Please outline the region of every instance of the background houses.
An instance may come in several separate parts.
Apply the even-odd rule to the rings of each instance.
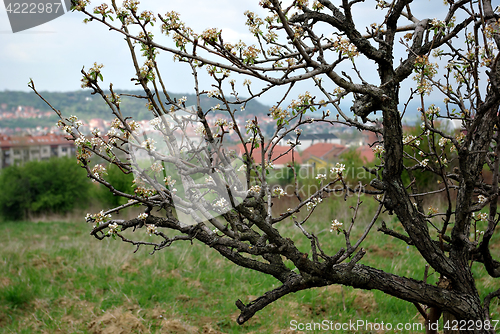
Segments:
[[[53,157],[75,156],[75,148],[73,142],[67,140],[66,136],[53,134],[46,134],[48,135],[36,136],[12,136],[0,135],[0,167],[3,168],[13,165],[17,165],[22,164],[28,161],[37,160],[47,160]]]
[[[307,133],[299,135],[299,139],[300,145],[298,146],[302,151],[313,145],[319,143],[337,144],[340,145],[342,140],[335,135],[336,134],[330,133]],[[297,137],[294,133],[294,135],[289,134],[284,137],[285,141],[290,140],[295,143]]]

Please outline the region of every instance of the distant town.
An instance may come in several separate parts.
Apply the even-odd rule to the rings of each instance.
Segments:
[[[39,98],[25,93],[16,92],[9,94],[0,91],[0,168],[21,164],[33,160],[45,160],[53,157],[74,156],[75,148],[64,132],[56,126],[57,115],[44,104],[40,104]],[[320,166],[325,167],[339,161],[341,155],[351,150],[356,150],[357,156],[369,163],[376,157],[371,148],[378,139],[371,133],[364,133],[340,124],[316,123],[301,126],[300,144],[294,151],[294,157],[287,151],[290,146],[286,142],[295,141],[293,136],[284,137],[274,149],[273,164],[277,169],[286,166],[293,162],[305,166]],[[54,95],[49,97],[65,107],[61,110],[70,117],[69,113],[77,115],[84,124],[79,130],[89,135],[93,129],[98,129],[104,134],[110,129],[112,115],[92,97],[81,92],[74,93],[46,93]],[[276,130],[276,121],[267,115],[269,108],[256,102],[235,120],[237,124],[245,124],[247,120],[258,115],[258,122],[265,136],[269,139]],[[133,117],[140,125],[141,131],[148,136],[153,134],[154,130],[150,122],[149,112],[137,111],[145,106],[129,103],[127,110],[137,110]],[[235,131],[230,130],[224,139],[233,150],[243,151],[242,144],[238,145],[239,141]],[[228,115],[221,112],[210,114],[207,118],[209,124],[214,124],[219,119],[228,119]],[[193,127],[188,127],[185,135],[194,142],[202,140]],[[262,159],[256,152],[254,158],[258,163]],[[203,103],[210,106],[214,101],[206,99]],[[15,104],[15,101],[28,101],[24,104]]]
[[[300,137],[300,144],[296,149],[297,154],[293,159],[296,163],[311,166],[324,166],[339,159],[340,155],[352,148],[357,150],[362,158],[369,162],[374,159],[374,155],[368,144],[375,142],[376,138],[367,134],[354,132],[347,127],[340,125],[331,125],[324,123],[315,123],[303,126],[303,133]],[[11,165],[21,164],[33,160],[44,160],[54,157],[71,156],[75,154],[75,149],[73,144],[61,130],[55,124],[51,126],[37,126],[33,128],[0,128],[0,167],[4,168]],[[6,104],[0,104],[0,122],[6,119],[39,119],[53,117],[53,111],[42,111],[31,106],[19,106],[12,110],[6,110]],[[286,153],[288,146],[286,142],[296,138],[286,137],[275,147],[273,157],[275,168],[282,168],[292,161],[291,153]],[[111,120],[100,118],[91,118],[87,120],[82,120],[84,124],[80,129],[83,133],[88,134],[95,129],[99,129],[101,133],[107,133],[111,125]],[[275,129],[275,120],[268,116],[259,116],[259,123],[266,136],[271,136]],[[154,130],[148,119],[137,121],[145,135],[151,134]],[[200,141],[200,137],[191,126],[186,131],[186,136],[194,142]],[[224,114],[220,113],[206,118],[211,125],[218,119],[228,118]],[[229,142],[238,143],[238,138],[234,131],[230,131],[226,138]],[[248,117],[239,116],[236,120],[238,124],[244,124]],[[260,162],[261,157],[255,155],[256,162]],[[243,150],[236,145],[235,149]]]

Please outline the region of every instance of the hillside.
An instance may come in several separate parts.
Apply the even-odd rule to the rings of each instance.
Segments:
[[[91,95],[91,90],[83,90],[71,92],[41,92],[42,96],[48,101],[57,109],[61,110],[66,115],[77,115],[81,118],[85,119],[96,118],[111,119],[112,116],[109,109],[104,102],[99,96]],[[37,96],[32,92],[8,91],[0,91],[0,112],[10,112],[15,111],[18,106],[28,106],[41,111],[48,111],[51,109]],[[151,117],[150,113],[145,106],[146,103],[144,99],[138,99],[124,96],[122,99],[121,109],[124,115],[133,117],[135,119],[146,119]],[[256,101],[251,101],[246,105],[245,112],[250,115],[259,115],[268,113],[269,107],[262,104]],[[217,104],[217,100],[204,96],[201,100],[201,106],[205,110]],[[196,97],[192,94],[171,94],[173,98],[187,97],[186,105],[191,105],[196,103]],[[3,126],[8,126],[5,122],[12,123],[26,124],[20,127],[26,127],[27,123],[32,123],[25,119],[14,122],[12,120],[2,120]],[[121,91],[117,90],[116,93],[124,93],[134,95],[143,95],[140,90],[134,91]],[[34,120],[36,124],[40,124],[40,119]]]

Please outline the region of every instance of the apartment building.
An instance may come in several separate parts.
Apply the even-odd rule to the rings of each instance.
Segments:
[[[0,135],[0,168],[4,168],[13,165],[17,165],[34,160],[47,160],[53,157],[75,156],[75,148],[72,141],[68,141],[64,135],[48,134],[49,135],[35,136],[10,136]]]

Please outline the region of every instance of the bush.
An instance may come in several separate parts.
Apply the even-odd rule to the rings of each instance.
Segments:
[[[55,158],[47,161],[33,161],[21,166],[12,166],[5,169],[0,173],[0,189],[4,189],[0,193],[0,214],[4,219],[13,220],[25,219],[28,214],[53,213],[65,213],[71,211],[79,203],[86,203],[89,198],[90,182],[86,177],[85,171],[76,164],[74,158]]]
[[[132,188],[134,177],[132,173],[128,174],[124,174],[116,165],[109,164],[106,168],[108,174],[103,177],[118,190],[125,193],[132,194],[134,193],[134,188]],[[122,197],[116,196],[106,187],[100,184],[96,191],[95,198],[97,198],[100,202],[104,204],[103,206],[118,206],[126,203],[128,201]]]

